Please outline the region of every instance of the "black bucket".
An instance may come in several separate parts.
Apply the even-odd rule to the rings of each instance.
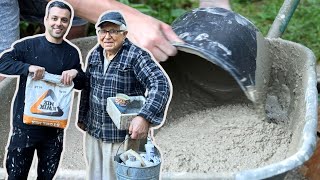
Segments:
[[[176,62],[179,69],[183,69],[188,75],[192,74],[189,79],[199,84],[206,85],[212,89],[216,89],[210,94],[215,94],[220,91],[225,94],[232,93],[240,88],[250,101],[256,101],[255,94],[257,90],[256,85],[256,73],[258,54],[258,42],[260,38],[263,39],[262,35],[252,23],[244,17],[231,11],[221,8],[199,8],[186,13],[173,22],[172,27],[175,32],[184,42],[173,44],[178,48],[179,52],[177,57],[171,59],[177,59],[181,56],[181,51],[188,53],[181,62]],[[192,66],[197,72],[191,73],[187,68]],[[212,77],[208,77],[204,72],[208,74],[217,74],[218,76]],[[200,62],[199,57],[200,57],[208,62]],[[189,54],[195,54],[194,58]],[[232,81],[229,77],[233,79]]]

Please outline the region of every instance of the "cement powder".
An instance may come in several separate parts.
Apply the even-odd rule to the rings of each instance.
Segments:
[[[275,107],[281,107],[279,101],[276,97],[270,98],[266,107],[269,110],[267,116],[275,121],[264,121],[265,116],[256,111],[240,89],[233,89],[238,86],[232,85],[231,78],[228,78],[228,74],[219,74],[217,78],[212,78],[212,74],[216,74],[221,71],[210,67],[203,61],[195,59],[198,63],[194,64],[182,56],[184,60],[183,67],[178,67],[179,64],[171,65],[167,68],[172,82],[174,91],[165,123],[161,128],[154,131],[155,142],[160,149],[163,161],[162,170],[164,172],[216,173],[230,173],[259,167],[281,161],[290,155],[288,151],[292,138],[292,131],[284,121],[288,121],[287,112],[279,113]],[[218,86],[221,84],[212,80],[213,79],[219,80],[223,83],[229,82],[224,86]],[[201,72],[193,72],[200,69]],[[233,90],[227,92],[228,88]]]
[[[242,170],[255,168],[274,163],[285,158],[291,138],[291,134],[286,131],[286,129],[279,125],[262,121],[254,109],[249,104],[234,104],[221,106],[190,114],[180,118],[170,123],[167,123],[155,136],[157,145],[159,146],[163,156],[163,172],[182,172],[205,173],[228,172],[236,172]]]

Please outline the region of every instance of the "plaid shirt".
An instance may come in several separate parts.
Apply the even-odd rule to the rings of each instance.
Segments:
[[[107,113],[106,109],[108,97],[114,97],[118,93],[123,93],[132,96],[144,95],[147,88],[148,92],[145,104],[138,115],[143,117],[151,123],[157,125],[162,122],[165,108],[169,98],[170,92],[169,83],[164,73],[152,59],[150,55],[145,51],[131,43],[127,38],[122,47],[114,58],[109,64],[106,73],[103,72],[103,62],[104,64],[103,48],[99,45],[92,51],[88,59],[86,73],[88,79],[85,87],[81,94],[79,113],[79,122],[84,124],[87,132],[92,136],[105,142],[118,142],[123,141],[127,133],[127,130],[118,130]]]

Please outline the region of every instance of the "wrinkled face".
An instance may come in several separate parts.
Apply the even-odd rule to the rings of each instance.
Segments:
[[[116,24],[107,22],[107,23],[102,24],[101,28],[98,31],[98,36],[100,45],[108,52],[115,53],[121,48],[124,41],[126,37],[127,33],[127,31],[120,31],[120,26]]]
[[[62,9],[58,7],[52,7],[49,11],[48,16],[45,18],[44,22],[46,29],[46,34],[53,40],[62,40],[64,35],[69,27],[71,14],[67,9]]]

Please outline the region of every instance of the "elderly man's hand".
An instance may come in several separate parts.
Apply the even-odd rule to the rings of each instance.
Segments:
[[[129,134],[131,134],[131,138],[134,139],[142,139],[146,138],[148,134],[149,128],[150,123],[147,120],[140,116],[136,116],[134,119],[133,118],[129,127]]]
[[[73,80],[76,76],[78,73],[78,71],[74,69],[70,69],[72,70],[67,70],[62,72],[61,79],[61,83],[65,84],[66,85],[71,85]]]

